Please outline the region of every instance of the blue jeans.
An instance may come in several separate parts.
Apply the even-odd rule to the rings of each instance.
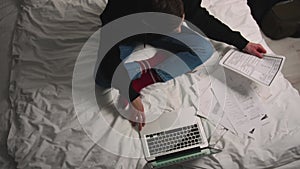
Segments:
[[[184,41],[185,45],[191,49],[191,50],[184,51],[173,54],[175,55],[170,56],[165,60],[153,68],[164,82],[175,78],[176,77],[193,70],[200,65],[210,58],[215,50],[209,41],[200,35],[196,33],[188,28],[182,25],[182,31],[179,33],[174,33],[170,34],[174,38],[180,41]],[[130,78],[133,80],[140,77],[141,72],[140,65],[134,62],[125,63],[125,67],[128,72]],[[119,46],[120,50],[120,56],[121,60],[126,59],[133,51],[137,44],[125,44]],[[167,38],[157,41],[150,42],[150,46],[151,45],[158,48],[165,43],[169,41],[175,41],[171,38]]]

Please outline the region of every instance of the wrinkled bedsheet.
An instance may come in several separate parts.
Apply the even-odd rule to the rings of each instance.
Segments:
[[[23,0],[14,38],[13,52],[14,56],[9,90],[12,110],[11,123],[7,144],[9,153],[13,156],[19,168],[143,168],[145,164],[137,131],[133,129],[128,121],[119,115],[114,105],[117,104],[118,93],[114,90],[105,90],[95,86],[92,73],[94,69],[99,40],[99,32],[96,32],[101,24],[98,17],[105,6],[105,0],[93,1],[89,0],[83,1]],[[254,89],[260,96],[260,100],[266,107],[267,112],[271,119],[270,123],[263,127],[261,133],[261,139],[253,140],[246,137],[238,137],[220,127],[214,128],[213,125],[203,119],[207,133],[215,138],[216,147],[223,149],[221,153],[174,166],[172,168],[226,168],[230,169],[239,168],[268,168],[283,167],[298,160],[300,156],[299,130],[300,116],[300,97],[297,92],[281,74],[269,88],[251,84]],[[160,99],[169,98],[180,98],[178,99],[171,99],[162,107],[172,110],[179,106],[192,106],[197,103],[192,98],[197,98],[196,83],[206,76],[200,69],[198,71],[181,76],[174,81],[166,83],[153,85],[143,91],[144,95],[143,102],[149,111],[159,107]],[[227,1],[215,0],[204,0],[202,5],[207,7],[210,12],[252,41],[264,44],[270,52],[261,36],[258,28],[251,16],[245,0],[231,0]],[[217,60],[222,56],[222,52],[227,46],[221,43],[213,42],[219,52],[210,61],[211,72],[218,71]]]

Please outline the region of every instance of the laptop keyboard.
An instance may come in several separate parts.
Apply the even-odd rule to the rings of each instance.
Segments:
[[[202,140],[200,134],[197,124],[187,126],[170,130],[152,134],[146,135],[146,138],[148,146],[150,153],[150,155],[154,155],[156,154],[170,151],[180,149],[191,146],[200,144]]]

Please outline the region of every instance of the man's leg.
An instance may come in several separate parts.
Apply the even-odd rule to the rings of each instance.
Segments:
[[[175,78],[183,74],[191,71],[202,64],[211,57],[214,51],[215,51],[213,47],[209,41],[203,37],[201,35],[197,34],[188,28],[185,28],[181,34],[179,34],[178,39],[181,40],[185,41],[187,46],[193,50],[184,52],[180,52],[175,55],[170,56],[161,63],[154,67],[159,75],[163,81],[167,81]]]

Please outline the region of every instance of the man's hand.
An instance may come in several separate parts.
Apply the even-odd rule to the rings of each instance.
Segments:
[[[266,51],[262,45],[250,42],[249,42],[243,50],[245,52],[256,56],[260,58],[263,58],[263,54],[267,52]]]
[[[145,125],[145,116],[143,104],[142,104],[140,96],[138,97],[134,100],[131,103],[131,104],[133,107],[130,119],[131,124],[134,126],[137,124],[138,124],[138,127],[140,131]]]

